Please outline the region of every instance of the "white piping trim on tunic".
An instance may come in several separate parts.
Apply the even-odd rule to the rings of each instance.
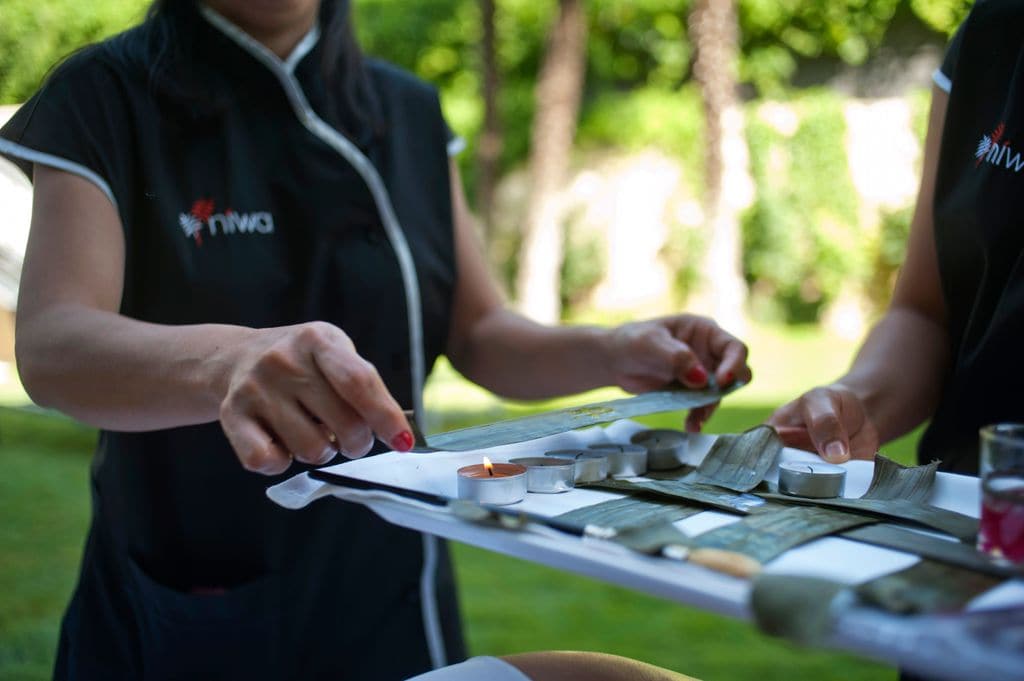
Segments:
[[[0,138],[0,153],[16,157],[34,163],[51,167],[77,175],[97,186],[113,204],[114,208],[118,210],[118,204],[108,183],[99,175],[85,166],[61,157],[31,149],[22,145]]]
[[[436,578],[439,548],[437,536],[422,533],[424,562],[420,577],[421,613],[432,665],[435,669],[447,666],[447,657],[440,620],[436,590]]]
[[[455,136],[447,143],[447,153],[449,157],[455,157],[461,154],[467,148],[467,142],[462,136]]]
[[[936,69],[932,75],[933,82],[941,89],[947,93],[951,93],[952,82],[950,78],[939,69]]]
[[[199,9],[204,18],[248,52],[277,76],[299,120],[310,132],[336,151],[354,167],[367,185],[376,203],[387,236],[398,261],[405,292],[409,333],[413,406],[419,427],[423,428],[422,392],[425,373],[421,303],[415,264],[404,233],[395,213],[384,182],[370,160],[343,135],[323,121],[310,106],[294,74],[282,60],[238,27],[200,2]],[[421,576],[421,604],[428,649],[432,664],[436,668],[446,666],[446,652],[444,648],[434,587],[437,558],[436,539],[424,535],[424,558]],[[301,47],[312,48],[319,36],[318,30],[313,38],[308,34],[289,57],[289,62]]]
[[[321,33],[319,24],[315,24],[310,30],[302,39],[284,61],[283,66],[289,74],[292,74],[298,64],[316,45],[320,37]]]

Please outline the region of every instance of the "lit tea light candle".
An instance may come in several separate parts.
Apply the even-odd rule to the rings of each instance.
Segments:
[[[778,483],[780,492],[786,495],[813,498],[833,498],[842,496],[845,488],[846,469],[836,465],[827,463],[785,462],[780,464]]]
[[[575,464],[574,470],[576,483],[585,483],[601,481],[608,477],[609,469],[609,460],[606,454],[584,449],[565,449],[545,452],[545,456],[549,457],[572,460]]]
[[[460,499],[470,500],[485,504],[506,505],[522,501],[526,493],[526,467],[512,463],[493,463],[485,456],[482,464],[466,465],[458,469],[458,495]]]
[[[510,463],[521,465],[526,468],[527,489],[528,493],[559,493],[568,491],[574,488],[575,474],[575,460],[543,457],[524,457],[511,459]]]
[[[609,475],[614,478],[636,477],[646,473],[648,466],[648,451],[646,447],[636,444],[599,443],[588,446],[592,450],[607,454],[609,461]]]
[[[670,470],[683,466],[688,447],[687,435],[679,431],[668,429],[653,429],[637,432],[631,438],[631,443],[643,446],[648,450],[647,467],[651,470]]]

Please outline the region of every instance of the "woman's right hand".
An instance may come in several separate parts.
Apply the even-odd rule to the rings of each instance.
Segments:
[[[767,422],[776,429],[785,445],[816,452],[825,460],[834,463],[841,463],[851,459],[873,459],[878,450],[879,436],[863,402],[854,391],[840,382],[815,388],[776,410]]]
[[[292,326],[257,330],[230,355],[233,361],[226,371],[220,414],[221,424],[242,465],[248,470],[270,475],[285,472],[293,459],[312,465],[325,464],[339,452],[351,458],[362,456],[371,449],[375,435],[397,451],[407,451],[414,445],[410,425],[375,368],[358,354],[351,340],[341,329],[321,321]]]

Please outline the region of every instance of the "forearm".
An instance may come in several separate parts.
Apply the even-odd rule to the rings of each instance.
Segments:
[[[33,400],[41,405],[57,409],[95,427],[126,431],[152,430],[214,421],[218,418],[220,403],[226,393],[233,351],[252,335],[253,329],[222,325],[167,326],[142,322],[79,304],[55,304],[20,320],[17,329],[17,358],[22,381]]]
[[[712,374],[720,381],[749,380],[745,346],[709,320],[692,315],[672,315],[658,319],[630,323],[611,329],[584,326],[568,327],[545,327],[507,310],[489,274],[462,193],[456,165],[451,165],[458,279],[451,307],[452,315],[446,353],[455,368],[471,380],[503,396],[522,399],[537,399],[575,393],[612,384],[634,393],[660,389],[676,381],[693,389],[704,387]]]
[[[497,308],[473,325],[468,336],[449,351],[449,357],[456,369],[472,381],[502,396],[517,399],[539,399],[580,392],[613,383],[607,341],[608,331],[598,327],[582,326],[549,327],[538,324],[504,308]]]
[[[869,417],[877,429],[880,442],[884,443],[906,433],[931,416],[937,406],[949,360],[947,330],[937,321],[911,308],[898,306],[890,309],[869,335],[848,372],[838,382],[853,390],[864,404]]]

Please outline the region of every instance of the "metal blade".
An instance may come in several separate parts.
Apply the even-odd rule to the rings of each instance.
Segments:
[[[424,440],[418,436],[415,451],[445,450],[450,451],[467,451],[526,441],[589,426],[643,415],[684,410],[711,404],[741,387],[743,383],[738,382],[724,389],[710,388],[703,390],[677,389],[644,393],[636,396],[556,410],[433,435]]]

